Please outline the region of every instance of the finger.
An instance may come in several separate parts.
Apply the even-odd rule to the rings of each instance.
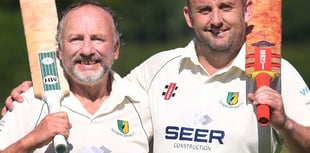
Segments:
[[[6,104],[5,108],[2,109],[1,114],[4,115],[5,115],[8,110],[11,111],[14,109],[13,101],[22,102],[23,100],[23,96],[22,98],[21,93],[26,91],[32,86],[32,82],[30,81],[25,81],[23,82],[18,86],[11,91],[10,96],[7,97],[5,101],[5,106]]]
[[[248,93],[248,98],[252,103],[254,101],[255,97],[256,96],[252,93]]]
[[[67,139],[70,133],[70,128],[60,127],[58,127],[57,134],[63,135],[66,139]]]
[[[69,135],[69,132],[72,126],[68,118],[67,113],[63,112],[56,112],[58,113],[53,113],[48,115],[45,120],[45,124],[50,130],[55,132],[52,132],[54,136],[57,134],[63,135],[66,139]]]
[[[54,121],[53,122],[57,123],[57,126],[60,127],[67,129],[70,129],[72,126],[70,122],[69,123],[69,119],[68,116],[66,112],[59,112],[51,114],[51,118],[52,116]]]
[[[1,113],[2,117],[3,116],[6,114],[7,110],[7,108],[5,107],[3,107]]]
[[[50,113],[54,116],[56,116],[62,118],[68,119],[68,117],[67,113],[63,111],[58,111],[60,112]]]
[[[26,91],[32,86],[32,82],[30,81],[26,81],[22,82],[23,83],[19,86],[21,86],[21,92],[25,92]]]
[[[25,92],[26,91],[32,86],[32,82],[30,81],[25,81],[23,82],[18,86],[12,90],[10,95],[12,100],[16,100],[18,102],[22,102],[23,100],[23,96],[22,98],[21,93]],[[9,100],[8,102],[10,102]]]
[[[11,92],[10,97],[7,98],[8,101],[6,101],[6,104],[10,103],[9,104],[13,102],[14,100],[18,102],[23,102],[23,97],[21,96],[22,90],[21,92],[21,88],[17,87],[18,88],[14,88]],[[11,99],[8,99],[9,98]]]
[[[11,96],[8,96],[5,101],[5,104],[6,110],[12,111],[14,107],[13,102],[13,100]]]

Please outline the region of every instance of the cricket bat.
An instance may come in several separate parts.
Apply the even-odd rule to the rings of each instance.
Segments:
[[[23,23],[27,47],[28,54],[28,58],[30,66],[31,75],[35,97],[43,100],[47,102],[50,114],[52,113],[60,111],[60,104],[63,97],[69,94],[69,88],[66,79],[64,78],[63,71],[56,57],[56,42],[55,38],[57,29],[57,25],[58,21],[56,5],[54,0],[19,0],[20,4]],[[54,142],[54,148],[57,153],[67,152],[67,143],[65,139],[62,135],[56,135],[53,140]]]
[[[269,86],[273,79],[280,76],[281,66],[281,47],[282,31],[281,24],[282,4],[281,0],[253,0],[254,6],[254,11],[250,20],[248,23],[249,32],[246,37],[246,75],[250,77],[254,80],[256,85],[256,89],[262,86]],[[256,109],[258,123],[263,126],[268,125],[270,120],[270,110],[269,106],[265,105],[258,105]]]

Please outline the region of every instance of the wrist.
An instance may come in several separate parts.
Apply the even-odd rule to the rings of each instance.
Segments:
[[[32,144],[34,144],[31,136],[29,135],[27,135],[21,139],[17,142],[19,150],[23,150],[21,151],[26,152],[28,153],[34,151],[36,147]]]
[[[294,126],[294,124],[293,120],[292,120],[289,118],[287,118],[284,124],[284,127],[278,131],[281,133],[285,133],[289,131],[293,130]]]
[[[9,147],[2,151],[0,151],[2,153],[2,152],[5,153],[13,153],[11,152],[18,153],[27,153],[32,152],[32,151],[28,145],[27,146],[28,142],[23,139],[25,138],[23,138],[19,140],[13,144],[9,146]]]

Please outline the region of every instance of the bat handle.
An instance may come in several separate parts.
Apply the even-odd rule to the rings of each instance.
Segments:
[[[53,140],[54,142],[54,149],[56,153],[66,153],[68,150],[68,148],[66,140],[64,136],[59,134],[55,136]]]
[[[259,124],[263,126],[267,126],[269,124],[270,118],[270,107],[268,105],[264,104],[260,104],[256,107],[257,115],[257,119]],[[270,74],[263,72],[261,73],[260,73],[255,77],[256,87],[257,88],[258,88],[265,85],[266,86],[270,86],[270,84],[272,77]]]
[[[51,113],[59,112],[60,110],[60,103],[63,97],[63,94],[61,90],[54,90],[52,91],[45,91],[43,95],[44,100],[46,101],[49,107]],[[56,153],[64,153],[68,152],[68,146],[65,138],[63,135],[59,135],[59,134],[55,136],[53,140],[54,144],[54,149]]]

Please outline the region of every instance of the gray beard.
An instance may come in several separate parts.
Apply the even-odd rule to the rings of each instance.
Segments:
[[[91,85],[95,84],[101,80],[105,74],[109,73],[111,69],[111,65],[106,65],[102,67],[101,68],[101,69],[95,72],[94,72],[90,75],[85,76],[84,74],[80,72],[75,70],[74,67],[64,67],[65,72],[70,76],[79,82],[79,83],[87,85]]]
[[[102,68],[99,71],[95,72],[91,75],[86,76],[79,72],[74,70],[73,71],[72,73],[73,75],[80,83],[90,85],[95,84],[101,80],[105,74],[107,74],[110,70],[110,68],[106,67]]]

